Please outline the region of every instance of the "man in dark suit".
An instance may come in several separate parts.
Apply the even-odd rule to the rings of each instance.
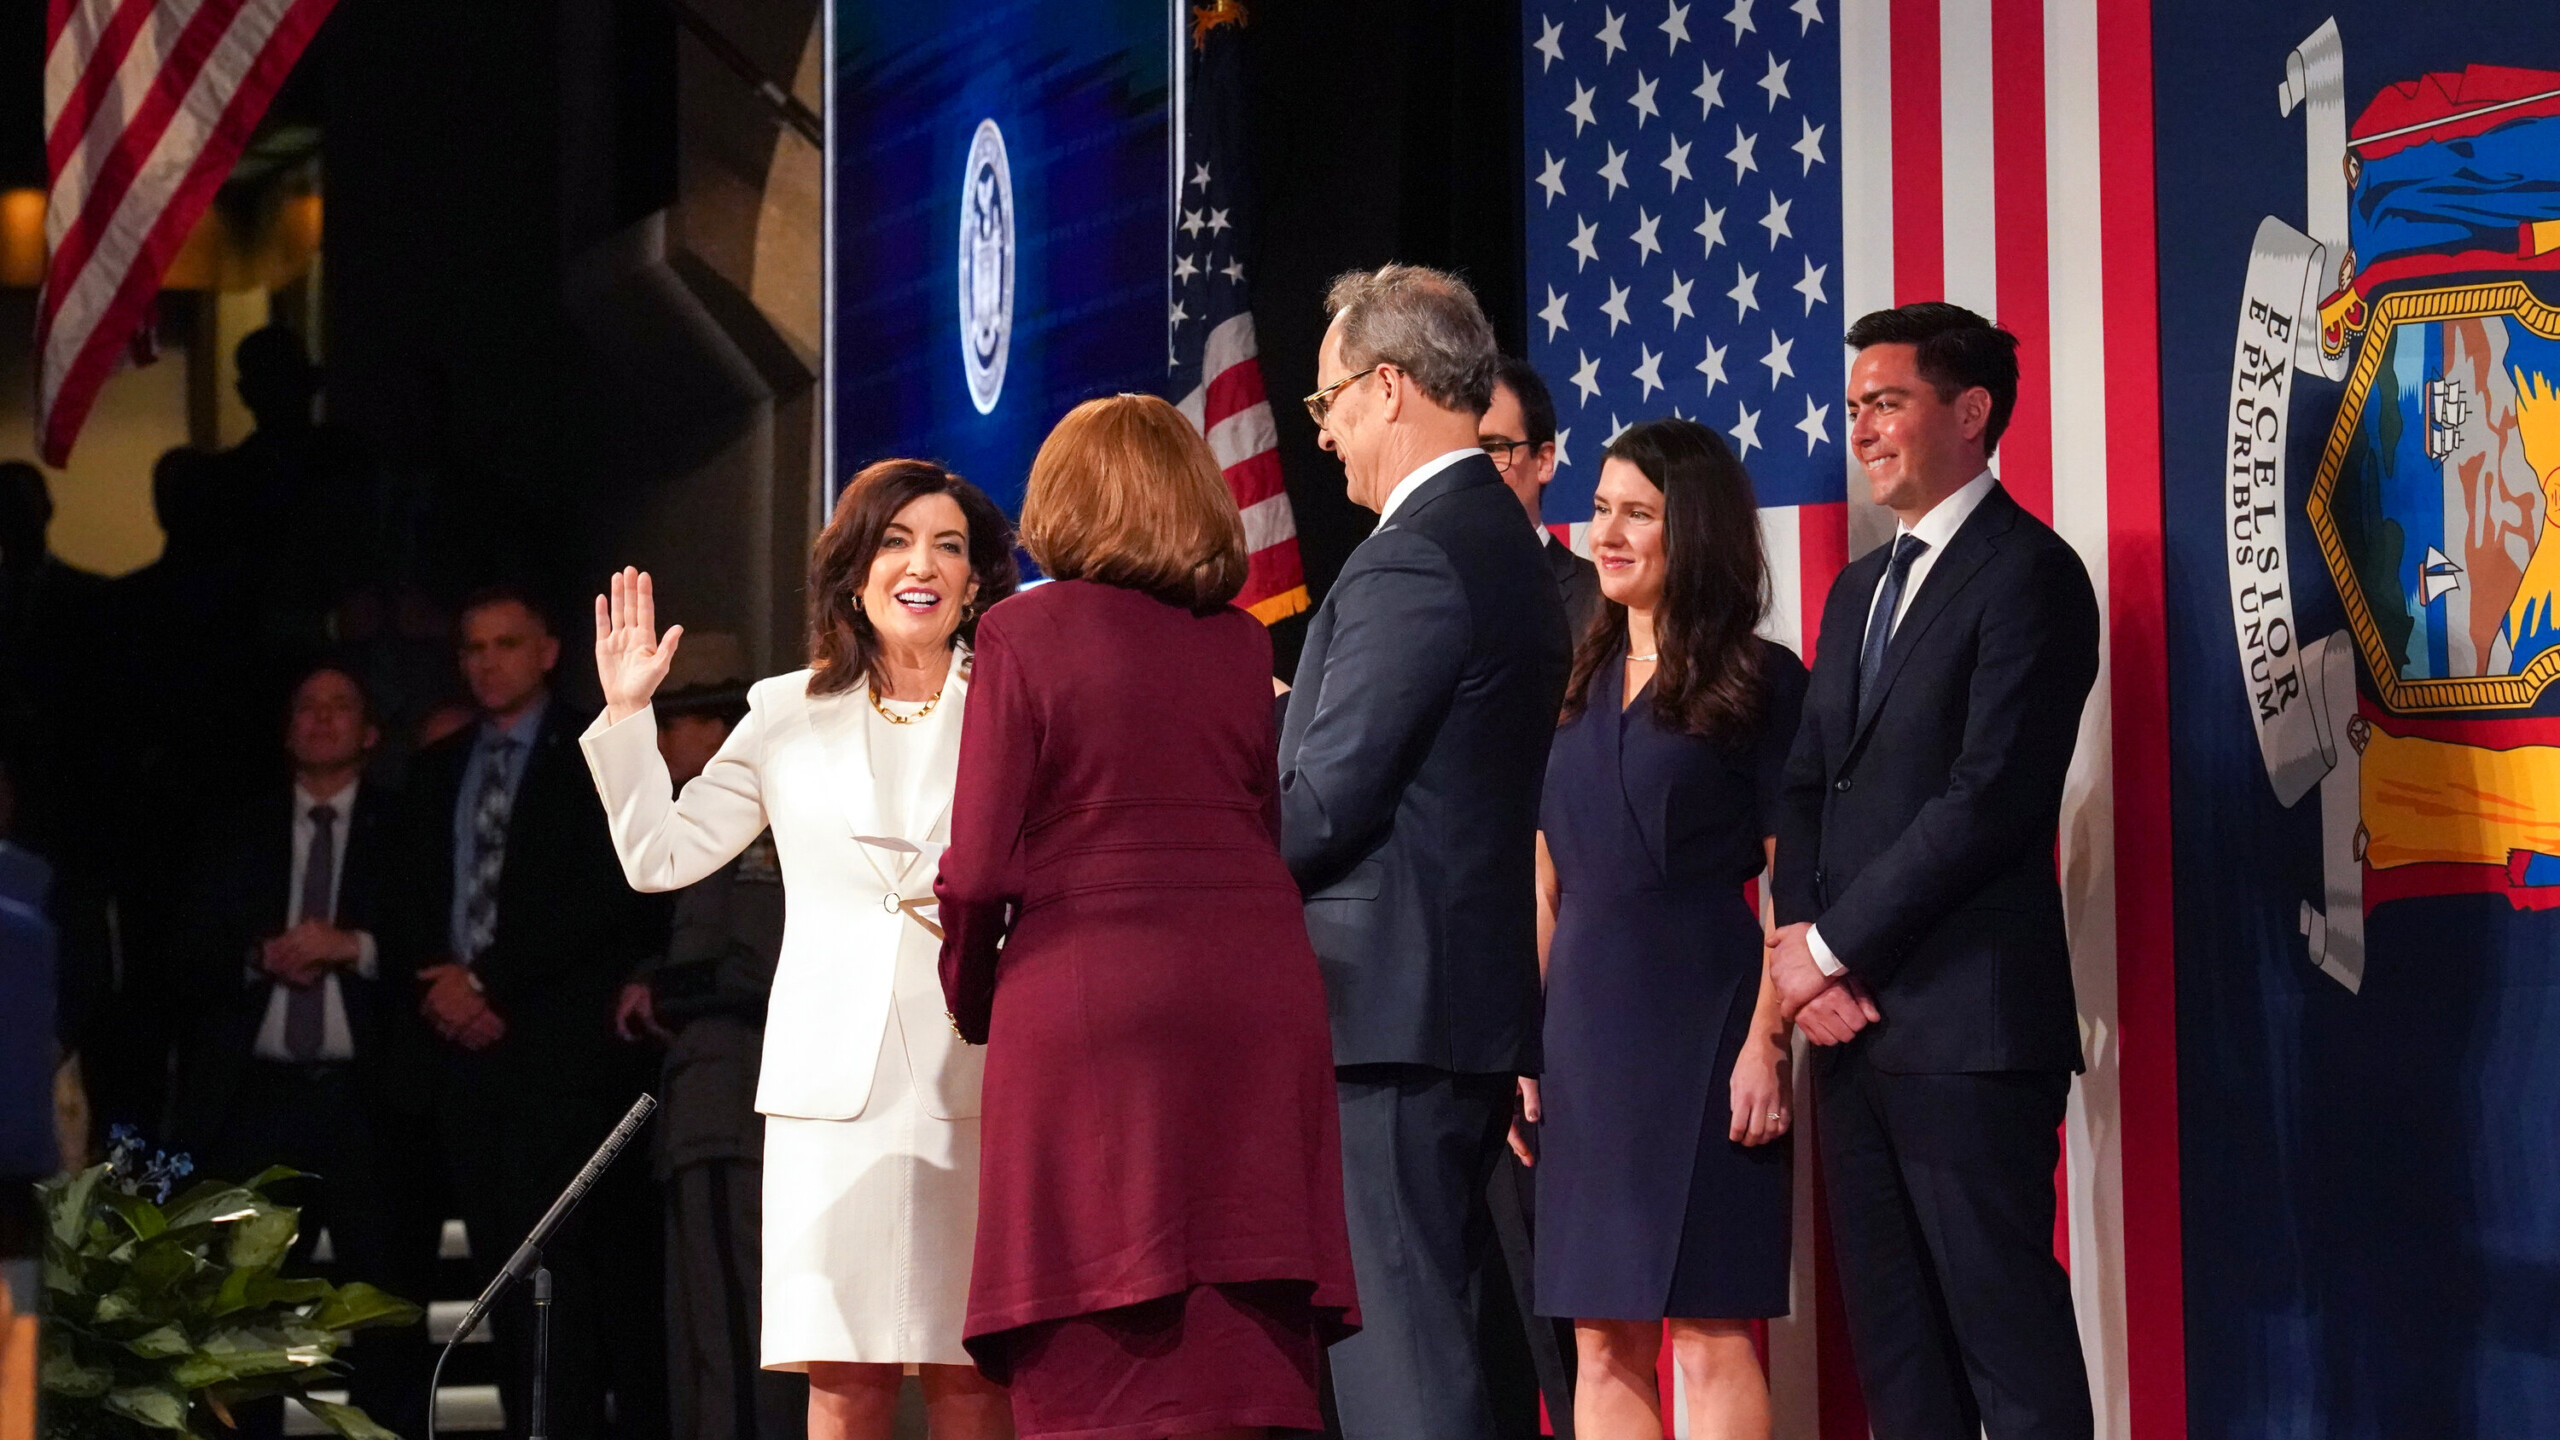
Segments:
[[[275,1164],[307,1172],[283,1192],[303,1210],[301,1256],[305,1263],[325,1230],[336,1277],[398,1289],[377,1122],[384,1031],[410,1003],[405,982],[385,974],[376,935],[393,849],[394,799],[360,774],[379,737],[359,682],[341,669],[322,666],[305,675],[293,690],[285,737],[293,774],[208,831],[191,886],[179,975],[193,1030],[182,1039],[167,1134],[210,1175],[242,1181]],[[386,1368],[386,1348],[415,1348],[415,1333],[365,1338],[353,1364],[354,1401],[388,1424],[409,1398],[384,1386],[400,1373]],[[281,1408],[270,1404],[242,1417],[257,1433],[280,1434]]]
[[[553,695],[548,681],[560,649],[544,611],[524,592],[492,589],[467,601],[459,617],[461,671],[479,712],[478,722],[420,753],[412,763],[407,862],[390,963],[412,976],[430,1035],[416,1077],[418,1106],[465,1224],[478,1284],[492,1277],[633,1097],[632,1062],[610,1038],[619,983],[663,938],[664,906],[626,886],[576,738],[587,720]],[[581,1214],[545,1251],[555,1278],[548,1419],[554,1436],[584,1440],[603,1426],[605,1385],[598,1302],[609,1292],[588,1214]],[[522,1286],[497,1315],[503,1397],[510,1431],[523,1434],[533,1355],[529,1297]],[[664,1414],[658,1398],[625,1408],[627,1423]]]
[[[1850,332],[1849,434],[1879,503],[1899,517],[1895,542],[1845,567],[1830,592],[1803,721],[1790,761],[1777,838],[1772,972],[1786,1010],[1825,1051],[1817,1068],[1824,1172],[1857,1364],[1878,1440],[2087,1440],[2094,1423],[2067,1278],[2052,1252],[2059,1128],[2081,1056],[2055,849],[2065,778],[2096,667],[2099,619],[2091,584],[2075,551],[2005,494],[1987,466],[2017,397],[2016,339],[1963,308],[1929,301],[1865,316]]]
[[[1526,511],[1540,541],[1542,556],[1563,600],[1570,637],[1577,643],[1601,604],[1596,565],[1556,539],[1542,517],[1542,497],[1559,464],[1561,454],[1554,403],[1542,376],[1523,359],[1504,355],[1500,362],[1492,400],[1480,424],[1480,443]]]
[[[1508,1150],[1500,1156],[1488,1196],[1511,1308],[1489,1305],[1485,1350],[1497,1390],[1503,1388],[1506,1370],[1533,1377],[1558,1440],[1572,1440],[1572,1401],[1576,1347],[1571,1319],[1537,1317],[1531,1280],[1535,1218],[1535,1184],[1530,1168]],[[1491,402],[1479,426],[1479,442],[1527,513],[1564,607],[1569,637],[1578,644],[1602,602],[1595,565],[1555,538],[1542,517],[1542,496],[1563,456],[1554,403],[1543,378],[1525,359],[1502,356]],[[1534,1405],[1504,1404],[1503,1411],[1521,1410],[1525,1435],[1537,1433]],[[1536,1122],[1524,1114],[1520,1119],[1526,1143],[1535,1144]]]
[[[1490,1237],[1484,1195],[1507,1129],[1516,1077],[1537,1070],[1539,1004],[1532,893],[1537,804],[1568,662],[1563,610],[1518,506],[1478,441],[1499,360],[1489,325],[1463,281],[1426,268],[1392,265],[1336,281],[1311,409],[1322,445],[1342,458],[1350,499],[1381,514],[1379,528],[1355,550],[1311,623],[1283,728],[1280,756],[1285,856],[1305,895],[1307,924],[1326,979],[1342,1113],[1348,1222],[1365,1328],[1331,1352],[1335,1395],[1346,1440],[1477,1440],[1497,1432],[1477,1351],[1478,1266]]]

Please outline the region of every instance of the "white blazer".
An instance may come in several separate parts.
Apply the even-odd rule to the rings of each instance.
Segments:
[[[770,997],[756,1108],[762,1114],[821,1120],[855,1120],[867,1104],[890,1009],[895,1004],[911,1075],[929,1113],[947,1120],[979,1115],[984,1050],[961,1043],[949,1022],[938,978],[939,940],[899,906],[901,899],[929,901],[948,834],[966,692],[965,666],[956,662],[934,714],[926,774],[879,781],[912,787],[910,834],[887,835],[878,819],[865,689],[813,698],[806,670],[762,680],[749,691],[750,710],[703,772],[674,799],[649,709],[609,726],[601,715],[581,739],[627,880],[644,893],[679,889],[714,873],[771,826],[783,874],[788,905],[783,947]]]

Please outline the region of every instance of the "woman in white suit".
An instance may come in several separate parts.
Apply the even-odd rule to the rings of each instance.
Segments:
[[[1017,576],[1005,517],[980,491],[931,463],[892,459],[858,474],[814,548],[810,574],[812,667],[754,685],[748,714],[703,772],[676,797],[656,746],[650,698],[666,674],[683,627],[657,635],[650,577],[626,569],[597,600],[597,665],[608,707],[582,738],[627,879],[640,891],[676,890],[713,873],[771,827],[789,901],[784,944],[770,998],[757,1102],[765,1118],[762,1364],[810,1373],[812,1440],[888,1440],[902,1373],[918,1366],[935,1440],[979,1440],[1013,1433],[1006,1394],[978,1375],[961,1343],[977,1211],[981,1051],[961,1043],[947,1017],[937,975],[938,933],[926,924],[949,822],[975,617],[1014,589]]]

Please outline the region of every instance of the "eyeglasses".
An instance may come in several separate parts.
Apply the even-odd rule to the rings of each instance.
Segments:
[[[1525,440],[1515,440],[1496,436],[1480,438],[1480,447],[1491,460],[1498,471],[1507,473],[1521,453],[1525,451],[1534,454],[1538,443]]]
[[[1319,429],[1323,428],[1328,414],[1340,391],[1379,369],[1381,365],[1372,365],[1304,397],[1303,402],[1311,419]]]

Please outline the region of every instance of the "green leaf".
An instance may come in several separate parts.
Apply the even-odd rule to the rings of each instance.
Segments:
[[[235,1268],[272,1267],[280,1263],[290,1249],[298,1233],[299,1209],[294,1207],[262,1205],[232,1225],[225,1259]]]
[[[106,1409],[150,1428],[183,1432],[188,1430],[189,1393],[173,1384],[121,1386],[109,1392],[104,1401]]]
[[[290,1278],[264,1276],[250,1283],[247,1292],[250,1304],[261,1306],[300,1306],[316,1300],[326,1301],[332,1291],[327,1281],[318,1277]]]
[[[148,1241],[168,1229],[167,1219],[156,1204],[136,1196],[110,1187],[101,1197],[105,1205],[122,1220],[136,1240]]]
[[[263,1192],[276,1183],[289,1179],[304,1178],[307,1173],[284,1165],[272,1165],[244,1184],[246,1189]]]
[[[54,1394],[74,1398],[94,1398],[105,1394],[114,1384],[114,1372],[109,1366],[81,1361],[67,1344],[47,1344],[40,1368],[41,1389]]]
[[[141,1245],[131,1260],[131,1280],[135,1289],[147,1296],[164,1294],[173,1287],[195,1276],[203,1270],[208,1261],[187,1246],[165,1237]]]
[[[76,1176],[42,1187],[53,1237],[57,1243],[67,1248],[74,1248],[88,1224],[94,1196],[107,1171],[105,1165],[93,1166]]]
[[[345,1440],[400,1440],[395,1433],[371,1419],[364,1411],[353,1406],[323,1401],[306,1396],[297,1396],[299,1403]]]
[[[262,1204],[270,1203],[248,1188],[214,1182],[190,1189],[171,1206],[166,1216],[168,1227],[174,1229],[209,1223],[242,1211],[253,1211]]]
[[[412,1325],[422,1320],[423,1311],[416,1305],[363,1282],[352,1282],[335,1289],[313,1318],[313,1324],[333,1330]]]
[[[237,1377],[227,1361],[198,1353],[181,1360],[170,1368],[169,1377],[173,1382],[192,1391],[206,1388]]]
[[[138,1317],[141,1312],[135,1295],[130,1289],[120,1289],[99,1298],[90,1317],[93,1324],[107,1324]]]
[[[126,1348],[136,1355],[148,1359],[163,1359],[188,1353],[193,1348],[184,1331],[178,1325],[171,1324],[161,1326],[125,1342]]]

